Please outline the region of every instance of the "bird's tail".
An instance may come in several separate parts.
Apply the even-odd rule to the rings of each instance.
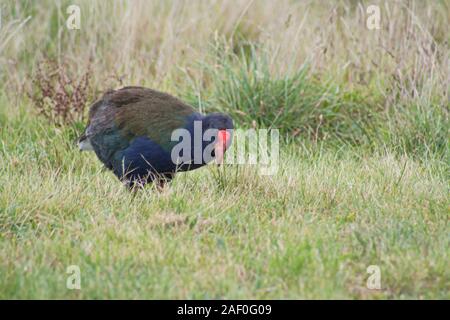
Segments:
[[[80,151],[93,151],[93,148],[91,143],[90,140],[84,132],[79,138],[77,142]]]

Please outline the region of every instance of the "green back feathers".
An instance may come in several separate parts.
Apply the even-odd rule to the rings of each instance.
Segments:
[[[142,136],[146,136],[163,147],[168,147],[171,143],[170,139],[172,131],[185,126],[189,116],[196,113],[195,109],[176,98],[168,94],[145,88],[139,87],[126,87],[121,89],[107,92],[101,99],[92,105],[90,112],[90,127],[89,131],[93,134],[111,130],[119,130],[122,137],[129,141],[136,137]]]

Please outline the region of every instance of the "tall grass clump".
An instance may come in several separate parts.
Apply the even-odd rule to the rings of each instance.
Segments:
[[[200,64],[204,71],[203,87],[189,88],[190,93],[189,100],[201,108],[223,111],[229,113],[242,127],[274,128],[278,129],[288,137],[300,136],[304,138],[325,139],[332,137],[354,142],[360,142],[367,138],[366,131],[370,126],[369,121],[373,113],[371,107],[359,92],[344,90],[332,81],[320,79],[309,72],[309,65],[307,61],[299,66],[293,66],[288,73],[281,73],[272,67],[269,53],[260,46],[249,44],[250,49],[241,49],[238,54],[224,44],[215,46],[213,63]]]

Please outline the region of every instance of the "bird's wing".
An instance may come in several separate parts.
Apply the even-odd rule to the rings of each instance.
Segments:
[[[116,153],[127,148],[133,140],[139,137],[146,137],[163,148],[168,150],[172,144],[171,139],[172,130],[183,128],[187,125],[190,116],[198,115],[194,109],[173,96],[150,89],[139,87],[126,87],[121,89],[107,92],[102,98],[91,106],[89,114],[89,125],[86,132],[99,158],[109,167],[109,163]]]
[[[95,102],[90,110],[90,128],[87,133],[88,136],[96,132],[114,128],[119,131],[123,137],[129,140],[139,137],[144,136],[159,144],[164,148],[170,140],[172,131],[178,128],[183,128],[191,115],[196,114],[195,109],[176,98],[168,94],[145,88],[139,87],[126,87],[122,89],[107,92],[100,101]]]

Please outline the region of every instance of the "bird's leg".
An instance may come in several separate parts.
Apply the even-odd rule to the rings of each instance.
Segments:
[[[143,189],[146,183],[146,180],[141,178],[135,179],[137,178],[132,178],[128,179],[123,179],[122,181],[129,191],[136,193],[138,191]]]
[[[156,189],[160,192],[163,192],[165,190],[166,182],[164,179],[158,179],[155,184],[156,185]]]
[[[173,178],[174,174],[170,174],[164,174],[158,177],[157,178],[155,182],[157,190],[160,192],[163,192],[166,188],[167,183],[171,181]]]

